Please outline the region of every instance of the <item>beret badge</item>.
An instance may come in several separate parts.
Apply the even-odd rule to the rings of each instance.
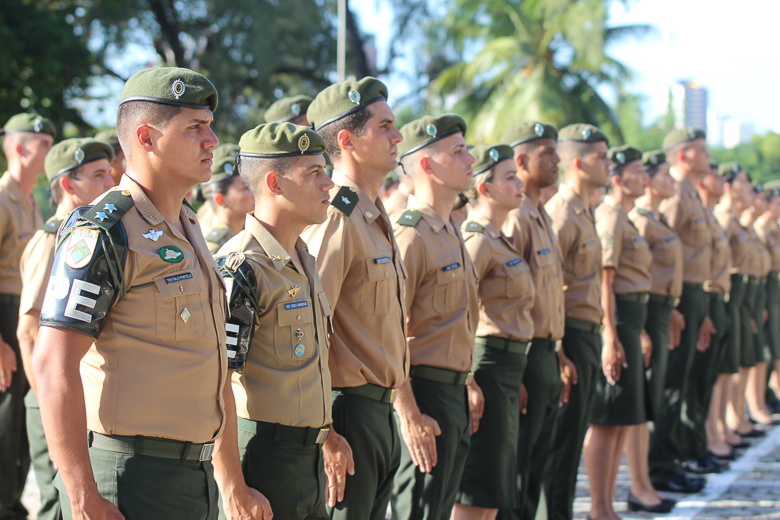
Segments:
[[[43,123],[40,119],[36,119],[33,123],[33,128],[36,133],[40,133],[43,129]]]
[[[544,128],[542,124],[538,123],[537,122],[534,126],[534,130],[535,134],[539,137],[542,137],[544,134]]]
[[[691,127],[688,131],[689,137],[692,139],[696,139],[698,134],[696,129],[692,128]]]
[[[349,100],[359,106],[361,98],[360,94],[356,89],[355,91],[354,89],[349,91],[348,96]]]
[[[740,170],[740,168],[738,164],[733,164],[731,167],[731,169],[734,174],[738,174]]]
[[[652,155],[654,156],[651,156],[649,160],[650,160],[651,164],[656,165],[658,164],[658,156],[656,155]]]
[[[224,164],[223,169],[224,172],[230,175],[232,175],[234,171],[234,167],[233,164],[229,163],[225,163],[227,164]]]
[[[300,105],[297,103],[295,103],[291,105],[291,113],[296,117],[300,115],[301,109]]]
[[[625,164],[625,155],[621,152],[620,152],[615,155],[615,157],[616,161],[621,164]]]
[[[298,147],[302,154],[303,153],[307,150],[310,144],[310,142],[309,137],[305,134],[299,138],[298,143]]]
[[[74,157],[77,163],[81,163],[83,162],[85,158],[85,154],[83,150],[84,149],[78,148],[74,153]]]
[[[433,138],[436,138],[437,132],[437,127],[433,124],[428,124],[425,129],[426,133]]]
[[[497,149],[493,148],[491,148],[489,152],[489,156],[495,163],[499,160],[500,155]]]
[[[583,139],[587,139],[586,140],[590,138],[592,134],[592,130],[590,128],[586,128],[582,130],[582,135]]]
[[[171,88],[174,98],[178,100],[184,93],[186,89],[184,82],[180,79],[176,79],[172,84]]]

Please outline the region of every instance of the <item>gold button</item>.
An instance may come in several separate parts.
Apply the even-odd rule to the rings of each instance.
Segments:
[[[437,232],[438,232],[440,228],[439,227],[439,226],[434,225],[433,228],[434,231]]]
[[[452,275],[453,278],[456,277],[456,273],[453,272]]]
[[[563,291],[566,291],[568,288],[568,286],[566,285],[563,286]]]
[[[130,196],[131,194],[132,193],[128,190],[123,190],[122,193],[122,195],[126,196]]]
[[[369,217],[369,219],[373,217],[373,214],[371,212],[367,211],[365,214],[368,219]]]
[[[387,271],[385,271],[384,274],[385,277],[387,278],[389,275]]]
[[[351,187],[349,187],[350,191],[355,192],[356,192],[355,188]]]
[[[297,315],[296,318],[296,320],[300,321],[302,319],[300,315]]]

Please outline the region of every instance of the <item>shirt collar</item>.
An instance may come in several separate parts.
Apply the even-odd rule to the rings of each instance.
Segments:
[[[439,233],[443,229],[447,228],[447,224],[443,220],[429,204],[414,196],[415,195],[410,195],[408,199],[407,209],[421,212],[424,219],[428,222],[435,233]]]
[[[254,217],[254,213],[252,212],[246,215],[245,229],[258,243],[272,261],[277,271],[281,271],[289,262],[293,260],[291,256],[286,250],[261,222]],[[307,247],[304,241],[299,237],[296,242],[296,248],[299,252],[299,256],[303,259],[308,251]]]
[[[13,202],[17,202],[23,198],[21,191],[18,184],[15,179],[11,176],[10,172],[6,171],[0,179],[0,184],[5,186],[9,197]]]
[[[341,172],[334,170],[332,177],[333,182],[338,186],[347,187],[358,195],[358,202],[357,207],[369,223],[373,222],[380,214],[384,209],[383,205],[381,211],[376,202],[381,206],[381,201],[372,201],[369,197],[358,184]]]
[[[126,175],[123,175],[118,186],[115,190],[120,190],[128,192],[132,198],[136,208],[143,218],[152,225],[158,225],[165,220],[148,197],[141,186],[133,179]],[[180,217],[186,217],[193,225],[198,222],[193,212],[182,202],[180,210]]]
[[[583,203],[579,195],[577,194],[564,182],[559,187],[559,192],[564,199],[571,205],[575,213],[579,215],[584,214],[593,220],[592,210],[590,207],[586,208]]]

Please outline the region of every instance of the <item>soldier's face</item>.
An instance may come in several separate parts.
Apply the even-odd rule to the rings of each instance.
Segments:
[[[42,173],[45,171],[44,164],[45,158],[52,146],[53,142],[53,138],[47,134],[31,134],[25,134],[22,144],[24,150],[22,159],[24,166],[33,172]]]
[[[199,109],[183,108],[179,114],[172,118],[164,129],[155,129],[152,134],[157,167],[172,178],[182,183],[186,183],[190,187],[209,180],[211,176],[211,168],[213,156],[212,150],[220,143],[212,130],[213,115],[210,109]]]
[[[592,150],[581,158],[581,168],[586,174],[591,183],[597,187],[604,187],[607,183],[609,179],[608,170],[611,162],[607,155],[608,149],[607,143],[601,141],[593,144]]]
[[[622,178],[622,182],[624,193],[631,197],[639,197],[643,195],[645,191],[647,183],[647,175],[640,161],[636,160],[629,163],[623,169]]]
[[[650,187],[660,198],[665,199],[675,194],[675,184],[676,182],[669,172],[670,169],[668,163],[664,163],[659,166],[659,168],[657,172],[650,181]]]
[[[395,125],[395,118],[388,104],[384,101],[379,101],[367,106],[371,116],[365,124],[363,134],[359,136],[352,134],[351,141],[357,159],[364,168],[385,175],[398,166],[398,144],[404,139]]]
[[[468,150],[463,134],[457,133],[435,142],[435,153],[429,160],[434,173],[435,182],[457,191],[466,191],[471,188],[473,180],[473,165],[475,161],[474,157]]]
[[[488,190],[492,203],[504,209],[510,210],[519,207],[522,201],[524,184],[523,180],[517,175],[517,169],[513,160],[505,160],[500,162],[494,167],[493,178],[490,182],[485,183]]]
[[[254,198],[250,190],[239,176],[235,176],[229,187],[224,195],[224,205],[232,212],[238,214],[245,215],[254,209]]]
[[[335,185],[325,172],[325,161],[322,155],[300,157],[285,177],[279,177],[279,184],[282,189],[283,196],[289,205],[290,211],[298,216],[305,225],[319,224],[326,220],[330,197],[329,191]]]
[[[749,207],[753,201],[753,191],[752,186],[745,173],[746,172],[740,172],[735,178],[732,183],[732,191],[743,204],[747,207]]]
[[[686,159],[692,170],[702,175],[704,175],[710,171],[710,155],[706,147],[706,143],[704,139],[697,139],[692,141],[685,151]]]
[[[530,150],[527,156],[527,167],[529,176],[535,180],[541,188],[550,186],[556,183],[558,175],[558,164],[560,159],[556,151],[556,140],[551,138],[545,138],[532,141],[536,146]]]
[[[81,174],[79,179],[68,179],[70,184],[68,192],[75,198],[74,202],[78,205],[84,205],[89,204],[116,184],[115,183],[110,173],[110,162],[106,159],[102,159],[97,161],[91,162],[81,167]]]

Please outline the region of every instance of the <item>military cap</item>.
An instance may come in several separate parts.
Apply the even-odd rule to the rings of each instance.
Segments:
[[[239,141],[239,157],[273,158],[323,154],[326,147],[324,139],[310,128],[289,123],[267,123],[259,126],[245,133]]]
[[[739,163],[735,162],[729,162],[731,163],[726,163],[719,165],[718,170],[719,175],[726,177],[730,175],[735,175],[742,171],[742,168]]]
[[[119,145],[119,141],[117,131],[116,129],[109,129],[100,132],[95,135],[94,138],[100,141],[113,145]]]
[[[718,170],[719,166],[718,163],[714,162],[710,162],[710,169],[713,169]]]
[[[0,133],[4,134],[17,133],[44,133],[56,138],[56,129],[52,121],[36,113],[22,113],[11,117],[5,125]]]
[[[460,133],[465,136],[467,128],[465,121],[458,114],[448,113],[438,116],[426,116],[404,125],[400,130],[404,140],[398,145],[399,158],[415,152],[425,147],[449,136]]]
[[[228,143],[224,143],[214,148],[212,152],[213,156],[213,162],[215,163],[219,160],[229,157],[235,158],[238,154],[240,147],[236,144]]]
[[[110,144],[93,138],[70,138],[62,141],[53,146],[46,156],[44,165],[46,176],[50,183],[57,178],[81,166],[104,158],[110,162],[114,160],[114,150]]]
[[[334,166],[329,156],[326,152],[322,152],[325,160],[326,166],[325,164],[325,169],[327,172],[331,172],[334,170]]]
[[[666,155],[662,150],[656,150],[643,153],[641,157],[642,163],[644,167],[649,168],[657,166],[666,162]]]
[[[558,130],[552,125],[535,121],[527,121],[516,123],[503,133],[501,138],[502,142],[508,143],[512,147],[528,142],[539,139],[547,138],[558,139]]]
[[[558,133],[558,141],[574,141],[588,143],[605,142],[608,146],[609,142],[607,136],[596,126],[588,124],[574,124],[562,128]]]
[[[514,158],[514,152],[511,146],[503,144],[494,144],[490,145],[479,145],[472,148],[469,152],[477,159],[473,165],[473,173],[475,177],[478,175],[488,172],[497,164],[502,161]]]
[[[624,145],[622,146],[610,148],[608,152],[608,158],[612,161],[614,166],[623,166],[634,161],[642,161],[642,152],[639,150],[628,145]]]
[[[280,99],[275,102],[265,111],[264,116],[266,122],[288,122],[302,115],[306,115],[307,109],[313,100],[310,96],[300,95],[293,97],[285,97]]]
[[[227,178],[238,174],[238,169],[235,168],[236,162],[236,155],[224,155],[217,160],[216,155],[213,160],[211,168],[211,177],[209,181],[202,183],[203,186],[222,181]]]
[[[131,76],[125,84],[120,97],[120,105],[133,101],[145,101],[185,107],[195,109],[209,109],[213,112],[216,108],[218,95],[214,85],[204,76],[186,68],[165,67],[145,69]]]
[[[307,109],[307,118],[314,129],[318,131],[325,126],[341,119],[375,102],[388,100],[388,94],[386,85],[374,77],[366,77],[360,80],[349,80],[329,86],[318,94]]]
[[[690,142],[699,139],[706,139],[706,133],[700,129],[691,127],[689,128],[676,129],[667,134],[663,141],[663,150],[667,151],[673,147],[683,143]]]

